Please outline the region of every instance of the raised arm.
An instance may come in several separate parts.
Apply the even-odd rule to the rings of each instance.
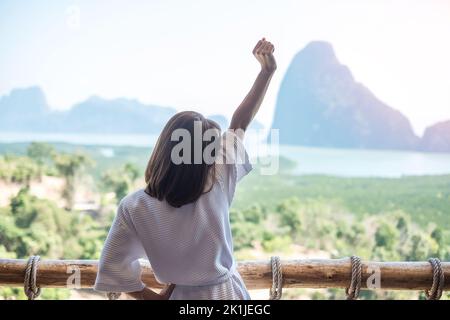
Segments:
[[[258,111],[263,100],[273,74],[276,69],[276,62],[273,54],[274,50],[274,46],[263,38],[256,45],[253,51],[254,55],[261,65],[261,69],[252,87],[247,95],[234,113],[230,125],[230,129],[235,129],[233,130],[241,129],[245,131],[252,120]]]

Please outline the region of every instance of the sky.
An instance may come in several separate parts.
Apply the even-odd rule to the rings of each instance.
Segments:
[[[370,89],[381,100],[404,113],[411,121],[416,133],[421,134],[426,126],[450,118],[450,0],[276,0],[177,1],[173,0],[58,0],[0,0],[0,96],[9,93],[11,89],[38,85],[44,90],[49,104],[53,109],[65,109],[94,95],[110,98],[122,97],[135,98],[145,103],[174,107],[178,110],[193,109],[207,114],[223,114],[230,117],[252,85],[259,67],[251,52],[257,40],[264,36],[275,44],[278,69],[257,119],[268,127],[271,123],[280,82],[294,55],[310,41],[323,40],[332,43],[339,61],[348,66],[356,79]]]

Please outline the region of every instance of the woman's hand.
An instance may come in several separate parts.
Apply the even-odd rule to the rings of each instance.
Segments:
[[[244,132],[258,111],[265,95],[271,79],[277,66],[273,54],[274,50],[274,46],[264,38],[259,41],[253,50],[253,53],[261,65],[261,69],[251,89],[234,113],[229,128],[233,130],[242,129]]]
[[[164,287],[159,293],[154,292],[154,291],[146,287],[141,291],[137,292],[133,292],[127,293],[131,296],[137,300],[168,300],[170,297],[175,287],[175,284],[169,284]]]
[[[274,47],[272,43],[268,41],[266,41],[264,37],[263,39],[258,42],[253,50],[254,55],[261,65],[262,70],[268,73],[273,73],[276,69],[277,67],[275,59],[273,55],[274,51]]]

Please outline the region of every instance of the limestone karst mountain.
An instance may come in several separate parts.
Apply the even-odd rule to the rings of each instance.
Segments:
[[[284,77],[278,95],[273,123],[272,127],[280,129],[280,142],[284,144],[324,147],[355,148],[386,149],[416,149],[419,143],[419,139],[414,133],[409,121],[403,114],[387,105],[380,100],[367,88],[362,84],[355,81],[349,68],[338,61],[330,43],[317,41],[310,43],[294,57]]]
[[[444,121],[431,126],[426,129],[420,143],[420,150],[424,151],[435,152],[450,152],[450,120]]]

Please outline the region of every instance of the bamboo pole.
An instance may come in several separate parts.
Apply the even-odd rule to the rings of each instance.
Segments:
[[[287,260],[281,261],[283,273],[283,286],[289,288],[345,288],[350,284],[351,270],[350,258],[342,259],[321,259]],[[362,261],[362,288],[367,288],[367,279],[372,276],[374,271],[379,270],[380,289],[405,290],[422,290],[430,288],[432,283],[432,268],[428,262],[384,262]],[[76,274],[80,275],[79,288],[89,288],[93,287],[97,273],[98,261],[90,260],[42,260],[39,264],[37,275],[37,284],[41,287],[65,287],[76,284],[73,280]],[[269,288],[272,283],[271,265],[269,261],[243,261],[238,263],[238,269],[248,289],[260,289]],[[18,287],[23,285],[24,276],[27,260],[19,259],[0,259],[0,286]],[[148,264],[142,264],[142,281],[152,288],[161,288],[160,284],[156,282],[152,270]],[[446,279],[443,290],[450,290],[450,262],[442,262],[442,267]]]

